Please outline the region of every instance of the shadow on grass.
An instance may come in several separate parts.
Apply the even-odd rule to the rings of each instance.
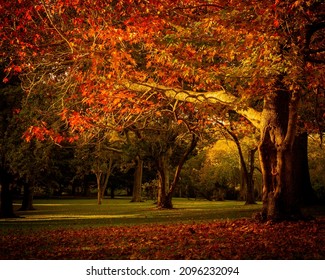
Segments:
[[[244,202],[236,201],[213,202],[204,200],[192,200],[177,198],[174,199],[174,205],[175,209],[167,210],[160,210],[156,209],[152,201],[147,201],[140,203],[130,203],[130,198],[121,198],[112,200],[105,200],[103,205],[96,205],[96,200],[84,199],[66,199],[44,200],[35,200],[34,205],[37,210],[29,211],[19,211],[20,218],[6,219],[0,220],[0,235],[12,230],[36,230],[66,228],[89,228],[107,226],[122,226],[148,224],[194,223],[217,220],[230,220],[242,218],[251,218],[253,214],[261,210],[261,203],[253,205],[244,205]],[[304,213],[313,216],[325,216],[325,206],[317,206],[304,209]],[[15,206],[16,210],[19,208],[20,204],[16,202]]]
[[[260,210],[261,205],[244,205],[243,202],[234,201],[216,202],[201,200],[194,201],[185,199],[174,199],[174,205],[175,209],[167,210],[160,210],[156,209],[152,201],[148,201],[141,203],[130,203],[129,197],[121,199],[106,200],[103,205],[96,205],[95,200],[83,200],[77,199],[71,200],[35,200],[34,205],[37,210],[29,211],[19,211],[20,218],[0,220],[1,231],[16,229],[27,230],[67,228],[83,228],[107,226],[150,224],[190,223],[224,219],[234,219],[246,217],[251,217],[253,213]],[[16,203],[14,208],[18,209],[20,205]]]

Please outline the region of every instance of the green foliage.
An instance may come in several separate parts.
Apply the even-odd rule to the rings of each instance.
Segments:
[[[314,138],[309,137],[308,155],[309,161],[309,166],[311,181],[312,186],[315,191],[318,198],[322,203],[325,203],[325,155],[324,144],[320,144],[320,143],[319,139],[314,139],[318,136],[314,134]]]
[[[212,199],[223,200],[225,197],[227,189],[237,189],[240,182],[240,174],[238,154],[235,144],[231,141],[223,141],[219,140],[213,145],[206,147],[196,156],[189,160],[189,161],[186,165],[183,177],[188,177],[187,181],[195,189],[198,195],[202,195],[208,199]]]

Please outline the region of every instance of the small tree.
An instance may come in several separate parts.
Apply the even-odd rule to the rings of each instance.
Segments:
[[[108,181],[115,168],[119,165],[120,159],[120,154],[123,152],[120,150],[122,139],[114,132],[106,133],[99,130],[99,134],[95,138],[90,134],[91,138],[85,137],[84,139],[80,139],[76,144],[76,150],[75,154],[76,164],[80,166],[87,173],[92,173],[96,176],[97,190],[97,201],[99,205],[102,204],[102,200],[106,189],[108,184]]]

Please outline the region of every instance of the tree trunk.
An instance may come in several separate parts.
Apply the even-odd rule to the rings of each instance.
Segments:
[[[100,205],[102,204],[102,200],[104,196],[106,188],[107,188],[109,178],[113,170],[113,161],[112,157],[110,157],[107,170],[106,171],[106,172],[101,171],[101,170],[98,163],[98,165],[95,172],[97,184],[97,197],[98,205]]]
[[[103,204],[102,203],[103,194],[104,194],[102,190],[101,181],[102,172],[96,172],[96,176],[97,188],[97,204],[99,205]]]
[[[35,210],[35,208],[33,206],[34,185],[34,184],[33,180],[32,182],[24,182],[24,189],[22,205],[19,210],[20,211]]]
[[[317,201],[317,197],[315,192],[312,187],[310,179],[309,167],[308,162],[308,135],[306,131],[297,135],[293,147],[293,154],[294,160],[293,158],[294,166],[293,170],[294,172],[294,184],[297,185],[301,199],[302,204],[306,206],[315,204]]]
[[[159,177],[158,194],[158,208],[165,208],[169,209],[173,208],[172,202],[172,198],[179,180],[181,171],[185,162],[190,154],[195,148],[199,139],[195,134],[192,134],[191,142],[185,152],[181,157],[179,161],[174,174],[173,181],[169,184],[169,158],[171,154],[171,150],[164,155],[162,155],[158,161],[158,173]]]
[[[1,197],[0,204],[1,202],[0,211],[0,217],[3,218],[10,218],[17,217],[14,213],[13,209],[13,205],[12,194],[10,189],[11,177],[9,173],[1,168],[0,173],[0,177]]]
[[[297,93],[291,93],[283,89],[282,83],[278,84],[279,89],[272,93],[265,96],[261,124],[261,140],[259,146],[259,153],[263,182],[263,199],[262,219],[267,220],[277,220],[297,218],[301,217],[299,198],[299,191],[294,179],[294,161],[293,146],[296,134],[297,119],[299,99]]]
[[[143,169],[143,161],[139,156],[136,158],[137,164],[136,169],[134,175],[134,180],[133,189],[132,198],[131,202],[141,202],[142,181]]]
[[[110,172],[108,171],[109,172],[105,173],[100,172],[96,173],[97,189],[97,197],[98,205],[100,205],[102,204],[102,200],[104,196],[106,188],[107,188],[108,182],[110,176]]]
[[[246,205],[251,204],[256,204],[254,190],[254,180],[253,178],[255,166],[254,167],[255,158],[255,154],[257,150],[257,148],[253,149],[250,149],[249,152],[249,169],[247,174],[246,193],[246,201],[245,203]]]
[[[240,166],[240,185],[239,196],[239,200],[243,201],[244,200],[246,199],[246,185],[245,174],[244,169],[241,163],[241,159],[239,162]]]
[[[110,189],[110,195],[111,199],[115,199],[115,188],[113,185]]]
[[[170,197],[167,196],[167,192],[169,191],[169,158],[170,154],[169,152],[165,154],[161,154],[158,159],[158,186],[157,203],[157,207],[160,208],[164,208],[169,209],[173,208],[172,202]]]
[[[243,193],[243,186],[246,185],[245,200],[246,200],[245,205],[252,204],[256,204],[254,193],[253,175],[254,169],[254,159],[255,151],[252,155],[250,154],[249,158],[250,170],[248,170],[247,164],[246,164],[240,142],[236,134],[232,131],[227,128],[221,123],[219,123],[220,126],[227,131],[227,132],[233,139],[236,145],[239,154],[241,170],[241,196]],[[253,155],[253,160],[252,158]]]

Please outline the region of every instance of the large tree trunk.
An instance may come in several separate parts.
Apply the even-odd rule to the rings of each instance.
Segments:
[[[132,198],[131,202],[141,202],[142,183],[143,167],[143,161],[139,156],[136,158],[137,164],[136,169],[134,175],[134,180],[133,189]]]
[[[299,97],[297,93],[292,93],[282,89],[283,85],[279,83],[279,88],[273,93],[269,94],[265,97],[261,123],[261,139],[259,147],[259,153],[263,182],[263,202],[262,219],[275,220],[289,219],[301,217],[299,195],[299,189],[294,180],[294,160],[293,145],[295,140],[296,132]]]
[[[1,168],[0,173],[0,181],[1,193],[1,197],[0,204],[1,202],[0,209],[0,217],[3,218],[10,218],[17,217],[14,213],[13,209],[13,205],[12,194],[10,189],[11,177],[9,173],[8,175],[8,172]]]
[[[34,187],[34,183],[33,181],[31,182],[24,182],[24,189],[22,205],[19,211],[34,210],[36,209],[33,206]]]

